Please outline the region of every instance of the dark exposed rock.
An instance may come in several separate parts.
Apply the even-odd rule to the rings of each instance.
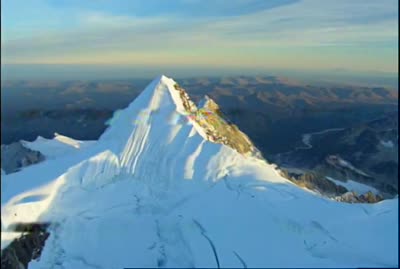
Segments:
[[[338,185],[331,181],[327,179],[322,175],[314,172],[308,172],[301,174],[289,173],[285,170],[281,170],[281,175],[290,180],[296,184],[302,187],[312,190],[316,190],[322,194],[329,196],[335,196],[343,194],[349,191],[345,187]]]
[[[17,171],[23,167],[38,163],[44,160],[45,158],[39,151],[35,151],[30,149],[23,146],[21,142],[17,142],[7,145],[1,145],[1,164],[2,168],[6,174],[12,173]]]
[[[8,269],[23,269],[27,268],[29,262],[33,260],[38,259],[40,256],[46,240],[49,236],[47,229],[49,225],[48,223],[20,223],[14,226],[14,230],[20,232],[25,232],[21,237],[14,240],[6,247],[1,251],[1,268]]]
[[[290,173],[283,169],[279,173],[284,177],[290,180],[299,186],[304,187],[311,190],[317,191],[323,195],[334,199],[341,202],[354,203],[376,203],[385,199],[379,194],[376,195],[369,191],[369,192],[360,195],[352,191],[348,191],[345,187],[338,185],[331,181],[327,179],[322,175],[314,172],[296,173]]]

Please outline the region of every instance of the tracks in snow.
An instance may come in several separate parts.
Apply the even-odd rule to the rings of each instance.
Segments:
[[[220,265],[217,250],[216,252],[216,248],[213,242],[207,234],[206,230],[204,228],[197,220],[193,219],[193,222],[196,224],[202,235],[209,243],[211,247],[216,261],[217,267],[218,268],[220,268]]]

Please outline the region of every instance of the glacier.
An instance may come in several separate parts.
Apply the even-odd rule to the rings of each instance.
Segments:
[[[74,268],[191,267],[237,268],[256,267],[398,267],[398,198],[385,200],[375,204],[348,204],[331,200],[311,191],[300,188],[281,176],[276,166],[257,156],[240,153],[228,146],[210,141],[201,126],[187,116],[182,98],[175,87],[176,81],[161,75],[151,82],[127,108],[116,112],[108,122],[108,128],[97,141],[80,141],[57,134],[53,140],[39,138],[32,142],[23,141],[26,147],[40,151],[47,157],[46,161],[24,168],[20,171],[2,176],[1,218],[2,224],[2,249],[21,234],[10,229],[15,223],[50,222],[49,235],[40,258],[29,263],[29,268]]]

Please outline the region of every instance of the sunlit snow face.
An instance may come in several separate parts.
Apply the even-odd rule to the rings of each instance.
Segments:
[[[142,122],[146,121],[148,118],[150,114],[148,111],[144,110],[140,112],[139,113],[135,121],[133,122],[136,124],[140,124]]]
[[[106,121],[105,124],[109,126],[111,126],[113,123],[114,122],[119,118],[122,111],[123,110],[116,110],[113,115],[113,117]]]

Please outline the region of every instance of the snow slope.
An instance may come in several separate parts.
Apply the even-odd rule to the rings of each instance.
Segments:
[[[36,140],[32,142],[22,140],[21,143],[26,147],[32,150],[39,151],[47,158],[53,159],[59,156],[65,155],[89,146],[96,141],[81,141],[77,140],[55,133],[55,137],[52,139],[48,139],[38,136]]]
[[[386,267],[398,266],[398,199],[386,200],[376,204],[346,204],[329,200],[299,188],[279,175],[274,165],[254,157],[243,155],[224,145],[212,143],[201,137],[202,129],[185,116],[183,104],[174,87],[175,81],[162,76],[153,81],[127,108],[114,114],[109,127],[97,142],[26,168],[19,172],[2,177],[2,249],[16,235],[8,227],[17,222],[48,221],[53,223],[40,260],[31,262],[28,268],[103,268],[146,267],[359,267],[365,266]],[[43,144],[36,141],[28,146],[38,149]]]

